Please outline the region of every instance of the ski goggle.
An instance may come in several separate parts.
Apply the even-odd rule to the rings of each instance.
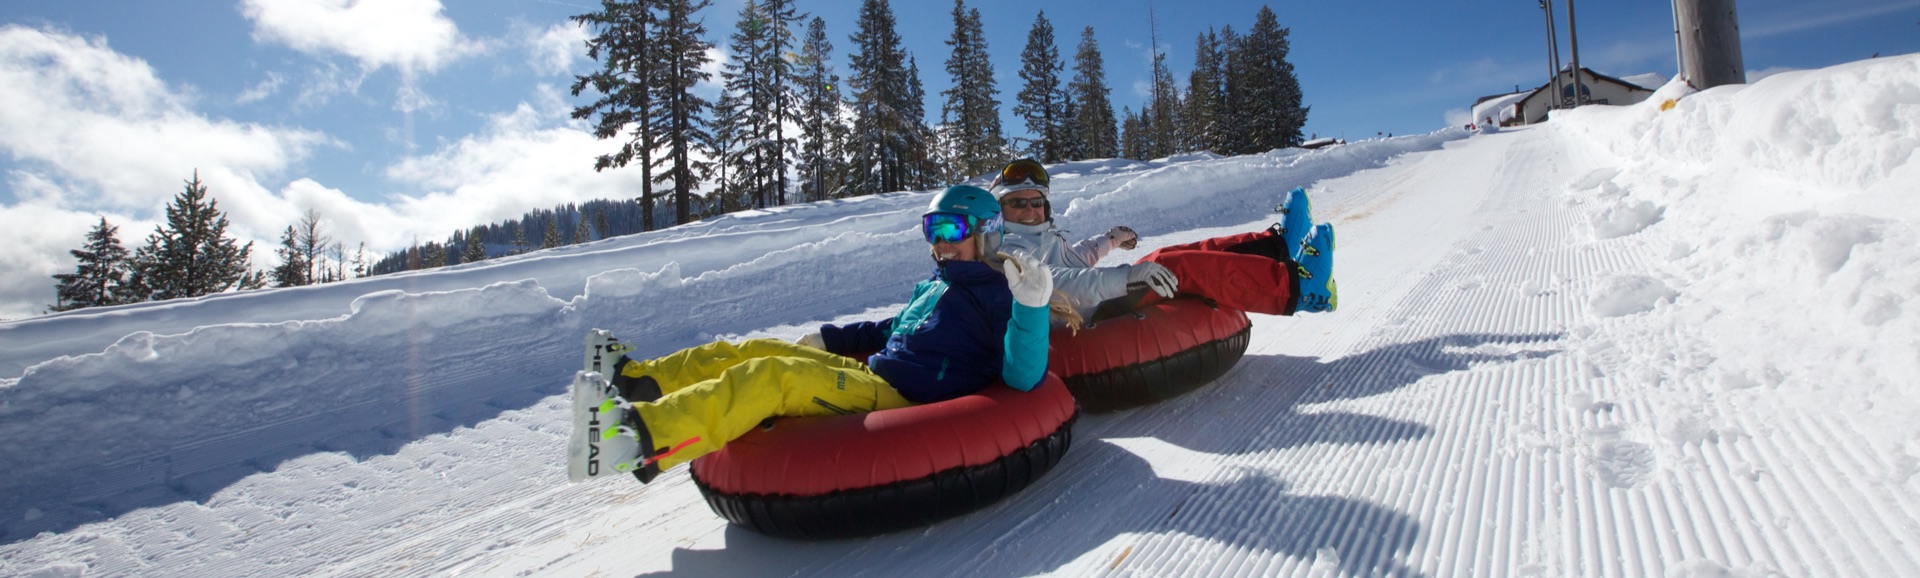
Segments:
[[[980,232],[993,232],[999,229],[1000,218],[997,216],[983,223],[976,223],[973,217],[955,213],[934,212],[924,215],[922,226],[928,244],[944,243],[955,244]]]
[[[1009,185],[1028,183],[1046,187],[1050,186],[1048,175],[1043,165],[1031,159],[1021,159],[1007,165],[996,180],[996,184]]]

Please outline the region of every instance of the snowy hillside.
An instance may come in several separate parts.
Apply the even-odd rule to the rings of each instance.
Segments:
[[[914,224],[929,194],[913,192],[729,216],[674,229],[466,266],[330,285],[74,312],[0,325],[0,576],[486,576],[1046,574],[1329,576],[1892,576],[1920,574],[1920,289],[1920,55],[1871,60],[1688,95],[1671,84],[1643,106],[1566,111],[1550,124],[1475,136],[1458,130],[1245,157],[1073,163],[1054,167],[1056,212],[1065,227],[1089,234],[1122,223],[1142,232],[1141,247],[1110,258],[1127,262],[1163,245],[1265,227],[1282,190],[1307,185],[1317,218],[1338,225],[1339,312],[1254,319],[1253,343],[1240,364],[1215,384],[1167,403],[1078,421],[1073,449],[1038,485],[980,512],[926,528],[861,540],[797,544],[730,527],[707,508],[682,468],[645,487],[624,480],[568,486],[563,469],[568,382],[585,328],[608,327],[653,355],[717,338],[794,337],[818,324],[889,316],[930,265]]]

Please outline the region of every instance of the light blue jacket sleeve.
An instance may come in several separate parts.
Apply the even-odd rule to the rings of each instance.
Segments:
[[[1001,379],[1009,386],[1022,391],[1030,391],[1039,385],[1043,379],[1047,368],[1049,341],[1049,312],[1047,308],[1027,306],[1015,301],[1004,339],[1004,356]]]

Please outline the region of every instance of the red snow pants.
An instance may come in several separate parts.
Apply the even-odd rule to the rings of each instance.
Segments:
[[[1291,315],[1294,311],[1295,280],[1290,259],[1282,261],[1283,245],[1271,231],[1258,231],[1214,238],[1192,243],[1164,247],[1141,258],[1141,262],[1151,261],[1166,267],[1178,277],[1178,293],[1206,298],[1225,308],[1270,315]],[[1149,291],[1137,306],[1144,307],[1165,300]]]

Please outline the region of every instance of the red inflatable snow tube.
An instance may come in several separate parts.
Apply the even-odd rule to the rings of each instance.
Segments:
[[[778,419],[691,463],[691,475],[711,508],[730,522],[767,535],[806,540],[861,537],[921,526],[969,513],[1018,492],[1047,473],[1071,446],[1071,426],[1079,415],[1073,398],[1059,378],[1050,374],[1033,391],[1021,392],[995,382],[980,393],[938,403],[845,416]]]
[[[1102,413],[1142,406],[1179,396],[1212,382],[1236,364],[1249,345],[1251,321],[1243,311],[1219,308],[1206,301],[1190,297],[1164,301],[1130,314],[1103,320],[1076,333],[1057,328],[1050,336],[1049,370],[1060,376],[1086,412]]]

